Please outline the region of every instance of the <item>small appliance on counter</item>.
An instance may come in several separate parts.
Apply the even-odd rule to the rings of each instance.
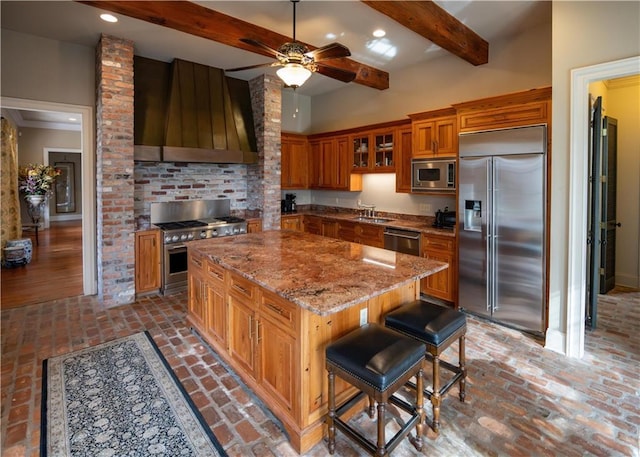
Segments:
[[[444,211],[438,210],[435,215],[435,220],[434,227],[439,228],[451,228],[455,227],[456,223],[456,211],[449,211],[447,206]]]
[[[296,197],[296,194],[285,194],[285,199],[281,200],[281,212],[284,213],[292,213],[296,212],[297,206],[295,201]]]

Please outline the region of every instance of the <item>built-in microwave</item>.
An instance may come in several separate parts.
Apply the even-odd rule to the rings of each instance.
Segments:
[[[456,186],[456,159],[412,159],[412,191],[439,192],[455,192]]]

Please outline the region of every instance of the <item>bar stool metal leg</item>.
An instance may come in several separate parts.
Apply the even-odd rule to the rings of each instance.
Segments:
[[[463,334],[459,340],[459,368],[461,372],[461,376],[459,384],[459,398],[461,402],[465,402],[466,392],[466,362],[465,355],[466,335]]]

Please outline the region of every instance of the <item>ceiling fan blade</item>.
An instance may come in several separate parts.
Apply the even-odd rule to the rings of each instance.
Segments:
[[[350,71],[344,70],[334,67],[329,66],[321,63],[316,63],[317,67],[317,72],[325,76],[344,82],[352,82],[356,77],[356,73]]]
[[[242,38],[239,40],[245,43],[262,49],[268,52],[275,57],[282,56],[283,54],[278,51],[259,41],[248,38]]]
[[[332,43],[306,53],[304,54],[307,56],[314,59],[315,61],[346,57],[350,56],[351,54],[348,48],[342,44],[335,42],[337,43]]]
[[[276,66],[280,65],[278,61],[273,63],[269,63],[259,64],[241,67],[234,68],[230,69],[226,69],[227,72],[240,71],[258,68],[265,67]]]

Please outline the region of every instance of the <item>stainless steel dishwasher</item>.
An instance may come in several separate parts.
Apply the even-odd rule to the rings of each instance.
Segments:
[[[384,248],[393,251],[419,256],[421,255],[421,234],[417,231],[394,228],[386,227],[384,233]]]

